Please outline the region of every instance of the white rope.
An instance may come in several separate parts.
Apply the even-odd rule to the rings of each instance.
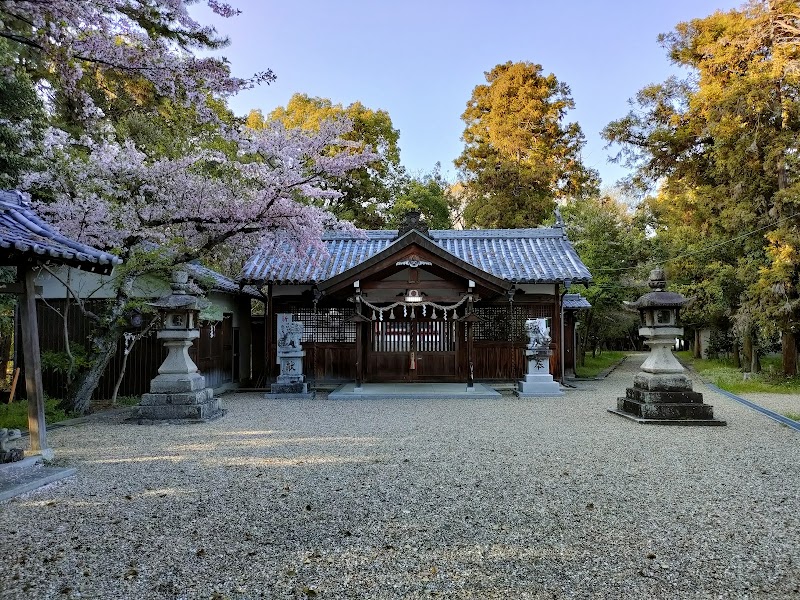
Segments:
[[[403,315],[407,316],[407,308],[412,308],[411,317],[415,317],[414,307],[421,306],[423,316],[426,316],[426,311],[428,306],[432,307],[432,314],[431,319],[436,318],[434,309],[438,309],[442,311],[445,321],[447,318],[447,311],[453,311],[453,318],[456,318],[456,309],[469,300],[469,296],[465,294],[457,303],[450,305],[443,305],[429,301],[417,302],[410,302],[398,301],[383,307],[378,306],[371,303],[362,296],[360,300],[365,305],[373,310],[372,320],[383,320],[383,311],[389,311],[393,316],[393,308],[403,306]]]

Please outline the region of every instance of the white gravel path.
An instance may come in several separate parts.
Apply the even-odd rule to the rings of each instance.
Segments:
[[[642,356],[627,361],[604,381],[593,382],[558,399],[520,400],[509,396],[496,400],[273,401],[250,395],[227,396],[228,416],[211,424],[143,427],[108,420],[54,430],[50,438],[61,463],[79,467],[78,476],[0,505],[0,598],[476,598],[784,598],[800,594],[800,434],[698,385],[728,427],[662,427],[637,425],[605,411],[631,382]]]

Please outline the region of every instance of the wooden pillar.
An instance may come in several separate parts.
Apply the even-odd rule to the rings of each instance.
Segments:
[[[363,379],[363,322],[357,319],[356,324],[356,382],[355,386],[357,390],[362,387]]]
[[[265,356],[264,357],[265,364],[264,369],[265,385],[272,382],[273,374],[273,366],[272,355],[274,332],[273,288],[272,283],[267,283],[267,297],[265,306],[264,329],[265,340],[264,347]]]
[[[561,320],[561,304],[563,301],[563,294],[560,295],[559,285],[555,283],[554,290],[554,301],[552,325],[550,333],[551,341],[556,343],[556,348],[554,348],[551,357],[551,374],[561,382],[564,378],[564,372],[562,360],[563,339],[563,332]],[[565,288],[564,293],[567,293]]]
[[[44,399],[41,372],[41,360],[39,344],[38,327],[35,297],[35,275],[31,266],[18,266],[18,280],[22,287],[22,293],[19,300],[22,340],[22,345],[25,367],[25,380],[28,403],[28,426],[30,437],[31,452],[40,453],[47,449],[46,430],[44,407]]]
[[[473,342],[473,322],[469,320],[466,322],[467,332],[468,367],[468,372],[467,374],[468,378],[467,385],[468,389],[472,389],[474,386],[474,365]]]
[[[364,353],[364,323],[372,323],[370,319],[362,315],[361,292],[356,281],[354,298],[355,310],[355,314],[348,320],[356,324],[356,383],[355,385],[356,389],[361,389],[364,379],[364,364],[365,360]]]

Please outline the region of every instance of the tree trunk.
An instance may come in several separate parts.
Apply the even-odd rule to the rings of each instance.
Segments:
[[[700,329],[695,329],[694,334],[693,358],[698,359],[702,359],[701,337],[701,333]]]
[[[761,373],[761,366],[759,354],[759,350],[758,346],[756,342],[755,336],[753,336],[751,354],[750,373]]]
[[[134,276],[129,273],[120,281],[115,302],[106,318],[109,326],[95,330],[93,338],[93,354],[90,368],[80,376],[72,394],[67,402],[67,408],[82,415],[87,413],[91,405],[92,396],[98,384],[109,363],[117,351],[118,344],[123,332],[118,323],[124,314],[132,291]]]
[[[577,356],[579,360],[579,366],[585,367],[585,358],[588,341],[589,332],[592,324],[593,311],[589,310],[586,318],[586,322],[583,330],[583,334],[580,338],[580,352]]]
[[[115,328],[95,338],[94,343],[95,351],[90,369],[81,375],[74,392],[69,399],[69,409],[81,415],[85,414],[89,411],[93,394],[106,368],[116,352],[121,332]]]
[[[744,372],[751,372],[752,363],[753,357],[753,347],[751,331],[748,329],[744,332],[743,341],[743,345],[742,352],[744,356]]]
[[[797,343],[796,336],[794,333],[784,330],[781,335],[782,347],[782,366],[784,375],[790,377],[797,374]]]
[[[732,354],[733,366],[738,369],[741,369],[741,360],[738,343],[735,339],[732,348]]]

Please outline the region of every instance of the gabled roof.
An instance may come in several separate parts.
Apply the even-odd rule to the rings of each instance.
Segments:
[[[198,263],[190,262],[185,265],[186,269],[193,278],[205,280],[212,282],[212,290],[222,292],[233,294],[238,294],[242,293],[254,297],[259,297],[261,296],[257,289],[247,285],[241,287],[238,283],[222,274]]]
[[[571,310],[588,309],[592,307],[588,300],[580,294],[576,293],[572,293],[570,294],[565,294],[563,298],[563,306],[564,310]]]
[[[552,228],[477,230],[433,230],[429,232],[430,239],[444,250],[469,264],[498,278],[517,283],[555,283],[569,279],[574,283],[590,283],[591,275],[564,234],[563,227]],[[341,233],[329,233],[322,237],[328,256],[318,254],[314,251],[274,254],[267,252],[257,252],[246,264],[240,277],[242,281],[249,283],[308,284],[321,282],[337,276],[363,262],[390,246],[397,236],[397,231],[364,231],[362,237]]]
[[[58,233],[36,215],[20,192],[0,190],[0,263],[12,265],[28,262],[51,262],[75,267],[86,271],[109,274],[115,265],[123,262],[118,257],[68,238]]]
[[[459,274],[467,279],[473,278],[484,286],[498,293],[510,288],[511,284],[505,280],[497,277],[472,265],[447,251],[429,237],[417,230],[412,229],[401,235],[382,250],[347,270],[326,280],[319,286],[321,290],[332,290],[341,287],[343,282],[349,282],[359,278],[369,267],[383,268],[392,264],[398,255],[413,248],[417,248],[442,261],[448,270]],[[386,265],[387,260],[391,262]]]

